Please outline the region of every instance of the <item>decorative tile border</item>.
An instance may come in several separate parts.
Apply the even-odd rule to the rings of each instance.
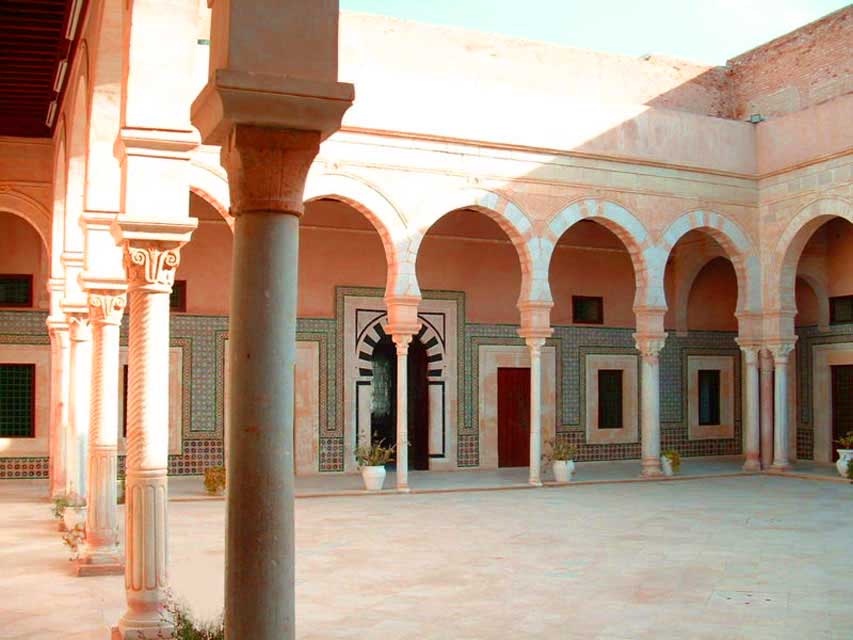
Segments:
[[[810,428],[798,428],[796,435],[797,440],[796,445],[796,454],[798,459],[814,460],[814,431]]]
[[[49,470],[49,459],[46,457],[16,457],[12,458],[0,458],[0,479],[44,479],[48,478]]]

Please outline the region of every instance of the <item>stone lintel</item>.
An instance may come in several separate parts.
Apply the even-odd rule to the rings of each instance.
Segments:
[[[203,143],[224,145],[230,131],[237,125],[249,125],[272,128],[319,132],[322,141],[340,128],[343,116],[354,100],[354,86],[348,83],[314,80],[273,74],[251,73],[227,69],[217,69],[191,106],[191,120],[201,133]]]
[[[121,129],[116,141],[114,150],[117,157],[122,158],[129,156],[159,157],[184,160],[189,160],[191,151],[199,145],[200,141],[196,132],[191,130],[150,129],[127,128]]]
[[[192,232],[196,229],[198,222],[196,218],[169,218],[139,217],[123,215],[118,215],[109,228],[117,245],[126,242],[131,244],[155,242],[180,246],[189,242]]]

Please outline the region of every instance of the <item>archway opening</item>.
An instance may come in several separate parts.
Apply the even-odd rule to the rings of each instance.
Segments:
[[[7,308],[17,310],[41,310],[49,308],[49,295],[46,287],[49,274],[49,264],[47,252],[38,231],[22,217],[9,212],[0,212],[0,308]]]
[[[181,251],[181,260],[176,276],[176,282],[172,298],[172,311],[203,315],[229,316],[230,305],[233,247],[233,235],[227,223],[216,209],[206,200],[191,192],[189,196],[190,202],[190,215],[198,219],[198,225],[189,242]]]

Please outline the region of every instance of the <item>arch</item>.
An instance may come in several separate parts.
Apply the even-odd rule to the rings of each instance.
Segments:
[[[378,342],[386,333],[388,317],[386,312],[375,319],[365,327],[357,337],[357,348],[359,372],[360,377],[373,377],[373,353]],[[444,343],[439,334],[427,318],[419,314],[418,318],[421,322],[421,330],[412,338],[421,342],[426,349],[429,360],[429,366],[428,375],[435,380],[442,380],[443,366],[446,356]]]
[[[724,250],[715,250],[691,253],[680,264],[679,270],[676,274],[673,290],[674,321],[677,335],[686,335],[688,331],[688,308],[689,296],[696,279],[705,266],[718,257],[727,257]]]
[[[223,169],[211,166],[194,157],[190,165],[190,191],[200,197],[213,207],[221,216],[233,232],[235,219],[230,213],[230,195],[227,177]]]
[[[49,210],[35,199],[21,192],[3,186],[0,190],[0,211],[9,213],[24,219],[36,230],[42,241],[47,255],[51,257],[51,216]]]
[[[683,214],[673,221],[662,235],[656,258],[660,261],[660,269],[654,269],[653,273],[661,278],[655,284],[663,295],[663,279],[666,262],[677,242],[690,231],[702,231],[714,239],[723,249],[734,267],[737,278],[738,288],[737,312],[754,312],[760,310],[761,305],[760,268],[760,260],[752,242],[740,226],[725,216],[714,211],[693,210]]]
[[[88,68],[88,55],[85,42],[81,40],[77,67],[79,72],[73,96],[71,116],[66,119],[69,129],[66,149],[68,156],[66,176],[64,241],[64,251],[83,252],[84,234],[79,222],[85,208],[85,196],[87,176],[87,156],[89,133]]]
[[[817,301],[817,325],[819,331],[828,331],[830,322],[829,296],[823,275],[812,269],[801,269],[797,272],[795,280],[795,303],[796,301],[796,279],[802,280],[812,291]]]
[[[304,202],[309,202],[320,199],[333,199],[346,204],[357,210],[369,220],[379,234],[385,251],[387,267],[387,293],[393,296],[420,295],[415,281],[413,286],[414,269],[409,270],[405,259],[408,240],[408,232],[406,220],[397,207],[377,188],[362,179],[349,175],[337,173],[318,173],[309,172],[304,191]]]
[[[449,213],[460,210],[472,210],[485,215],[495,221],[506,234],[515,247],[521,268],[522,278],[519,304],[532,301],[551,302],[550,291],[547,284],[547,267],[543,273],[540,255],[541,253],[539,239],[533,237],[533,226],[529,218],[519,205],[500,193],[479,188],[468,187],[442,194],[437,199],[427,201],[423,207],[418,218],[420,229],[412,238],[408,249],[413,274],[421,244],[428,231],[436,222]]]
[[[816,230],[826,222],[835,217],[840,217],[853,224],[853,208],[848,200],[836,197],[825,197],[814,201],[802,207],[790,222],[776,244],[775,261],[772,265],[768,281],[774,285],[769,287],[769,309],[791,315],[796,312],[795,284],[800,256],[808,241]]]
[[[651,242],[649,233],[637,217],[621,205],[611,201],[594,198],[583,198],[575,201],[563,207],[551,217],[546,228],[547,236],[543,238],[540,248],[545,262],[545,272],[546,278],[556,244],[566,231],[582,220],[589,220],[597,222],[615,234],[622,242],[628,251],[633,265],[636,285],[634,306],[659,306],[648,286],[649,277],[648,273],[655,248]]]
[[[64,231],[67,159],[65,124],[65,117],[63,113],[56,124],[56,141],[53,167],[53,204],[51,224],[50,254],[51,258],[50,277],[54,279],[64,279],[64,273],[61,258],[64,247]]]

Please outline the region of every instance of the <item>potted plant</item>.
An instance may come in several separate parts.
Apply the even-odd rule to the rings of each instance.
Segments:
[[[86,518],[86,499],[75,492],[66,495],[66,505],[62,512],[62,516],[66,531],[69,532],[73,531],[76,526],[85,524]]]
[[[661,459],[661,463],[663,474],[668,477],[678,473],[680,468],[681,460],[680,454],[676,451],[672,449],[669,449],[662,452]]]
[[[72,553],[71,560],[79,559],[80,549],[85,541],[85,526],[81,523],[68,530],[63,536],[63,541]]]
[[[360,468],[365,487],[369,491],[378,491],[382,489],[386,475],[385,465],[393,460],[395,446],[387,447],[383,446],[384,440],[377,443],[359,446],[355,452],[355,457],[359,468]]]
[[[575,467],[574,458],[577,452],[576,448],[567,441],[563,440],[552,439],[548,441],[551,451],[542,458],[547,462],[550,462],[555,481],[559,483],[565,483],[570,482],[575,472]]]
[[[204,485],[209,495],[219,496],[223,495],[226,483],[226,471],[224,466],[215,466],[205,469],[204,474]]]
[[[53,506],[51,509],[52,514],[58,522],[58,527],[59,531],[64,531],[65,527],[63,519],[65,509],[68,505],[68,500],[66,496],[61,496],[53,499]]]
[[[836,467],[839,473],[843,477],[847,478],[848,466],[849,462],[853,459],[853,431],[849,431],[842,437],[835,441],[840,445],[837,451],[839,457],[836,463]]]

